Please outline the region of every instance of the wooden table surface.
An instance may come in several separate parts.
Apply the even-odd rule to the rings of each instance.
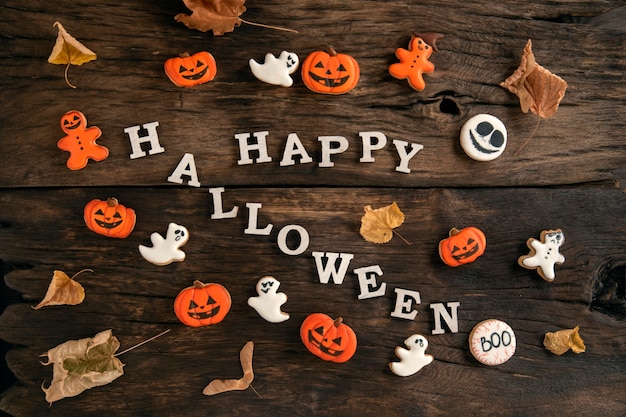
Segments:
[[[298,34],[243,24],[221,37],[191,29],[174,20],[174,15],[190,12],[181,1],[80,2],[3,0],[0,23],[0,260],[4,281],[0,333],[10,373],[4,372],[0,409],[12,416],[280,416],[537,415],[618,416],[626,415],[626,199],[622,182],[626,179],[626,38],[624,1],[348,1],[322,2],[273,0],[247,3],[244,20],[295,29]],[[111,328],[123,350],[167,329],[171,332],[122,356],[124,375],[112,383],[48,405],[41,389],[52,381],[52,366],[42,366],[39,355],[65,341],[89,337]],[[247,61],[286,50],[304,57],[330,45],[358,60],[362,76],[355,90],[332,97],[308,91],[298,71],[290,89],[263,83],[252,75]],[[536,127],[537,116],[521,112],[518,98],[499,85],[518,67],[526,40],[532,39],[536,61],[569,83],[557,115],[542,121],[527,147],[513,155]],[[358,336],[357,354],[346,363],[325,362],[307,351],[298,333],[304,317],[317,311],[342,317]],[[222,323],[202,328],[185,327],[173,314],[174,297],[195,280],[222,283],[232,295],[232,309]],[[66,168],[67,153],[57,149],[62,114],[76,108],[104,132],[98,142],[109,149],[109,158],[75,171]],[[412,32],[442,32],[424,90],[419,92],[389,75],[396,48],[407,48]],[[480,112],[500,117],[508,131],[508,145],[502,156],[491,162],[472,161],[458,144],[462,123]],[[507,322],[515,332],[518,348],[508,363],[489,367],[478,362],[470,353],[467,337],[476,323],[492,317]],[[82,217],[87,201],[115,197],[138,214],[134,231],[125,239],[105,238],[87,229]],[[555,227],[563,229],[565,263],[558,266],[552,284],[516,263],[528,251],[526,240]],[[438,255],[438,243],[452,227],[478,226],[487,235],[487,251],[476,262],[455,268],[444,265]],[[190,89],[172,85],[162,69],[166,58],[204,50],[214,55],[219,70],[214,81]],[[170,221],[186,226],[190,234],[185,261],[160,267],[144,261],[136,247],[150,244],[150,233],[164,234]],[[364,241],[358,233],[364,206],[383,207],[395,201],[407,217],[397,236],[383,246]],[[289,299],[283,308],[291,317],[283,323],[267,323],[247,303],[259,277],[276,276]],[[87,267],[95,271],[78,277],[87,294],[81,305],[30,308],[42,299],[55,269],[71,275]],[[64,81],[64,66],[46,63],[57,36],[55,21],[99,56],[96,61],[68,68],[73,90]],[[387,365],[397,359],[393,349],[414,333],[427,337],[434,362],[411,377],[398,377]],[[254,389],[204,396],[201,390],[214,378],[241,378],[239,351],[248,340],[254,341]],[[316,267],[314,252],[353,254],[343,284],[321,283]],[[587,351],[556,356],[543,347],[544,333],[579,326]],[[133,159],[128,128],[158,121],[158,139],[165,152]],[[356,269],[379,265],[378,285],[386,284],[384,295],[363,300]],[[238,137],[264,137],[269,161],[242,163]],[[432,305],[459,302],[457,333],[444,324],[444,334],[436,334]],[[297,224],[310,238],[301,254],[286,254],[279,232]],[[412,302],[415,319],[391,317],[403,290],[419,293],[421,303]],[[296,136],[312,162],[281,166],[284,150]],[[382,132],[387,146],[373,152],[374,162],[362,162],[364,132]],[[180,165],[193,173],[186,154],[193,155],[199,187],[167,180]],[[350,146],[343,152],[330,155],[333,166],[325,166],[324,139],[342,136]],[[400,172],[402,159],[393,141],[424,146]],[[268,235],[245,233],[254,219],[259,229],[272,224]],[[237,217],[219,219],[215,214],[238,206]],[[300,244],[291,232],[286,240],[289,251]]]

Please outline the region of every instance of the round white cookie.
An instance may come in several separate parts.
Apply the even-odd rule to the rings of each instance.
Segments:
[[[507,143],[507,130],[503,123],[497,118],[488,114],[479,114],[467,120],[461,129],[460,138],[460,143],[466,154],[471,158],[478,161],[490,161],[499,157],[503,152]]]
[[[472,355],[480,362],[486,365],[498,365],[507,361],[514,355],[516,348],[516,337],[511,327],[505,322],[495,319],[488,319],[479,323],[474,327],[469,336],[469,344]]]

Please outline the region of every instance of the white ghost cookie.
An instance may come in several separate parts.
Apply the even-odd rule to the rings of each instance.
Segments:
[[[173,262],[182,262],[185,258],[185,253],[179,248],[185,244],[189,238],[189,231],[184,227],[174,223],[169,223],[166,238],[155,232],[151,234],[150,238],[153,246],[149,247],[143,245],[139,245],[139,251],[146,260],[156,265],[162,266],[167,265]]]
[[[533,238],[529,238],[526,243],[530,250],[530,254],[518,257],[518,264],[523,267],[529,269],[536,269],[540,276],[546,281],[551,282],[555,279],[555,264],[564,264],[565,258],[559,251],[560,247],[564,241],[564,233],[559,229],[555,230],[545,230],[541,232],[540,241]]]
[[[290,318],[289,314],[281,311],[281,307],[287,300],[286,294],[277,291],[281,283],[273,277],[269,276],[264,276],[257,281],[256,289],[259,296],[248,298],[248,305],[255,309],[261,317],[269,322],[276,323],[280,323]]]
[[[396,347],[395,352],[396,356],[400,359],[400,362],[392,362],[388,364],[393,373],[399,376],[409,376],[414,374],[421,370],[425,366],[433,362],[433,356],[424,353],[428,346],[428,340],[423,336],[418,334],[414,334],[404,340],[404,344],[408,347],[408,349],[398,346]]]
[[[289,75],[295,72],[299,64],[299,57],[294,53],[282,51],[279,57],[277,58],[271,53],[266,54],[264,63],[260,64],[253,59],[249,59],[249,65],[254,76],[261,81],[274,85],[279,85],[285,87],[289,87],[293,84],[293,80]]]

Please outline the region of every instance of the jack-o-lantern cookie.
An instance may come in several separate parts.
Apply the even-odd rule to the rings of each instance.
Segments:
[[[439,254],[442,260],[448,265],[454,267],[473,262],[484,253],[486,246],[486,238],[483,232],[479,229],[475,227],[467,227],[461,230],[453,228],[449,231],[449,237],[440,241],[439,246]]]
[[[344,324],[342,318],[333,319],[327,315],[322,313],[312,313],[303,322],[300,329],[300,333],[301,339],[306,348],[313,354],[326,361],[341,363],[348,361],[355,354],[357,347],[357,338],[355,333],[348,325]]]
[[[183,87],[191,87],[202,84],[213,80],[217,72],[217,67],[215,59],[209,52],[202,51],[191,55],[184,53],[178,57],[174,57],[166,60],[164,66],[165,72],[168,77],[176,86]]]
[[[87,127],[87,120],[83,113],[77,110],[71,110],[63,115],[60,122],[62,130],[68,135],[56,142],[59,149],[70,152],[70,156],[66,163],[67,167],[72,170],[79,170],[85,167],[90,159],[97,161],[101,161],[107,158],[109,154],[109,149],[96,143],[96,141],[102,134],[101,129],[95,126]]]
[[[193,327],[199,327],[212,325],[221,322],[226,316],[230,310],[232,301],[229,291],[223,286],[217,283],[211,283],[205,284],[197,280],[191,286],[183,289],[177,296],[174,303],[174,311],[177,317],[183,324]]]
[[[324,94],[344,94],[356,87],[360,78],[360,68],[356,60],[352,56],[345,54],[336,52],[332,47],[327,51],[315,51],[309,54],[302,64],[301,71],[301,76],[304,83],[311,91]]]
[[[101,235],[113,238],[125,238],[133,231],[136,221],[136,215],[134,210],[126,207],[118,202],[117,198],[108,198],[106,201],[95,199],[86,204],[84,211],[84,220],[89,229]]]

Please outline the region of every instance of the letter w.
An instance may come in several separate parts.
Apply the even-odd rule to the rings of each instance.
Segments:
[[[320,282],[320,283],[327,284],[332,276],[333,283],[338,285],[342,284],[348,269],[350,262],[355,256],[352,254],[327,252],[328,253],[318,252],[312,252],[313,257],[315,258],[317,270]],[[340,259],[339,267],[337,267],[337,259]],[[327,260],[326,264],[322,261],[325,257]]]

